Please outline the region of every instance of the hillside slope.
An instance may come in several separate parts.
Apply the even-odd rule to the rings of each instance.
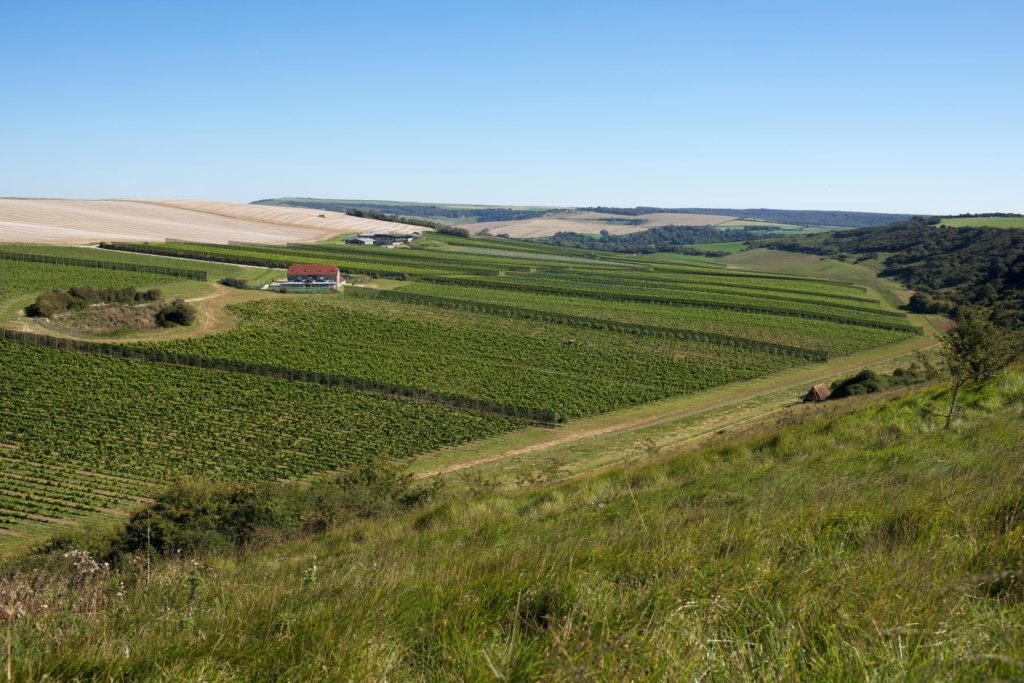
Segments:
[[[852,403],[824,409],[804,424],[785,419],[761,435],[603,476],[558,483],[558,464],[523,474],[521,494],[495,494],[485,479],[467,477],[453,494],[407,513],[347,521],[320,535],[306,520],[304,535],[243,553],[160,562],[150,576],[145,556],[128,563],[123,571],[80,572],[81,556],[53,560],[70,578],[39,582],[15,631],[15,675],[20,678],[379,680],[579,679],[584,680],[785,680],[1008,679],[1024,674],[1024,478],[1024,431],[1024,374],[1016,372],[973,397],[963,421],[943,431],[928,411],[937,389],[844,414]],[[40,609],[49,589],[68,597]]]
[[[336,235],[377,229],[394,230],[395,224],[337,214],[318,218],[320,211],[185,200],[73,200],[51,199],[0,199],[0,242],[22,242],[72,244],[84,244],[102,241],[133,241],[170,239],[225,243],[229,241],[268,243],[322,240]]]
[[[597,233],[604,229],[620,234],[665,225],[699,226],[729,223],[728,227],[777,225],[784,228],[819,226],[846,228],[882,226],[895,221],[909,219],[911,215],[842,211],[707,208],[666,208],[649,206],[627,207],[559,207],[430,203],[297,197],[284,197],[258,200],[255,205],[298,207],[343,212],[350,209],[372,210],[464,226],[475,231],[487,229],[494,234],[508,234],[513,237],[532,237],[549,236],[561,231]]]
[[[879,275],[894,279],[920,293],[910,302],[911,309],[920,312],[947,312],[962,304],[991,307],[996,317],[1007,325],[1024,325],[1024,231],[993,228],[944,227],[937,219],[913,219],[881,228],[825,233],[818,235],[783,238],[762,242],[761,246],[780,250],[813,254],[851,261],[878,260],[884,265]]]

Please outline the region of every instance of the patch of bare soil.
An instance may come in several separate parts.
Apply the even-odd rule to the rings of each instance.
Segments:
[[[49,319],[49,323],[55,328],[72,334],[103,335],[157,330],[161,327],[157,322],[157,313],[167,303],[158,302],[138,305],[95,305],[79,310],[58,314]]]

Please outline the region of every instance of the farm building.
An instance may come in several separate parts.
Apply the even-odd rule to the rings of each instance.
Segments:
[[[338,267],[334,265],[304,264],[298,264],[287,267],[287,280],[274,282],[273,288],[288,291],[308,291],[308,292],[337,290],[343,280]]]
[[[345,240],[346,244],[358,245],[392,247],[401,244],[407,244],[421,236],[421,232],[416,231],[404,233],[362,233],[358,235],[350,237]]]
[[[822,383],[813,385],[803,397],[803,402],[821,402],[827,400],[831,393],[829,385],[824,383]]]

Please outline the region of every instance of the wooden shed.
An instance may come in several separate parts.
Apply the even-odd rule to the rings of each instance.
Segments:
[[[812,386],[804,396],[803,399],[804,402],[821,402],[827,400],[831,393],[829,385],[824,383],[820,383]]]

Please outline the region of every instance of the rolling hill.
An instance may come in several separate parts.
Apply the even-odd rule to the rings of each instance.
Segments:
[[[22,242],[72,244],[85,244],[103,241],[128,241],[173,239],[225,243],[231,241],[274,243],[321,240],[338,235],[369,230],[395,230],[395,224],[308,209],[269,207],[206,201],[157,199],[133,200],[5,199],[0,199],[0,242]]]
[[[672,226],[773,227],[783,231],[804,228],[844,228],[875,227],[910,218],[908,214],[897,214],[839,211],[756,209],[665,208],[648,206],[632,207],[560,207],[399,202],[373,200],[285,197],[258,200],[253,204],[267,206],[301,207],[342,212],[353,209],[378,211],[389,214],[425,219],[452,225],[461,225],[472,231],[521,238],[546,237],[558,232],[597,233],[606,230],[612,234],[626,234],[656,227]]]

